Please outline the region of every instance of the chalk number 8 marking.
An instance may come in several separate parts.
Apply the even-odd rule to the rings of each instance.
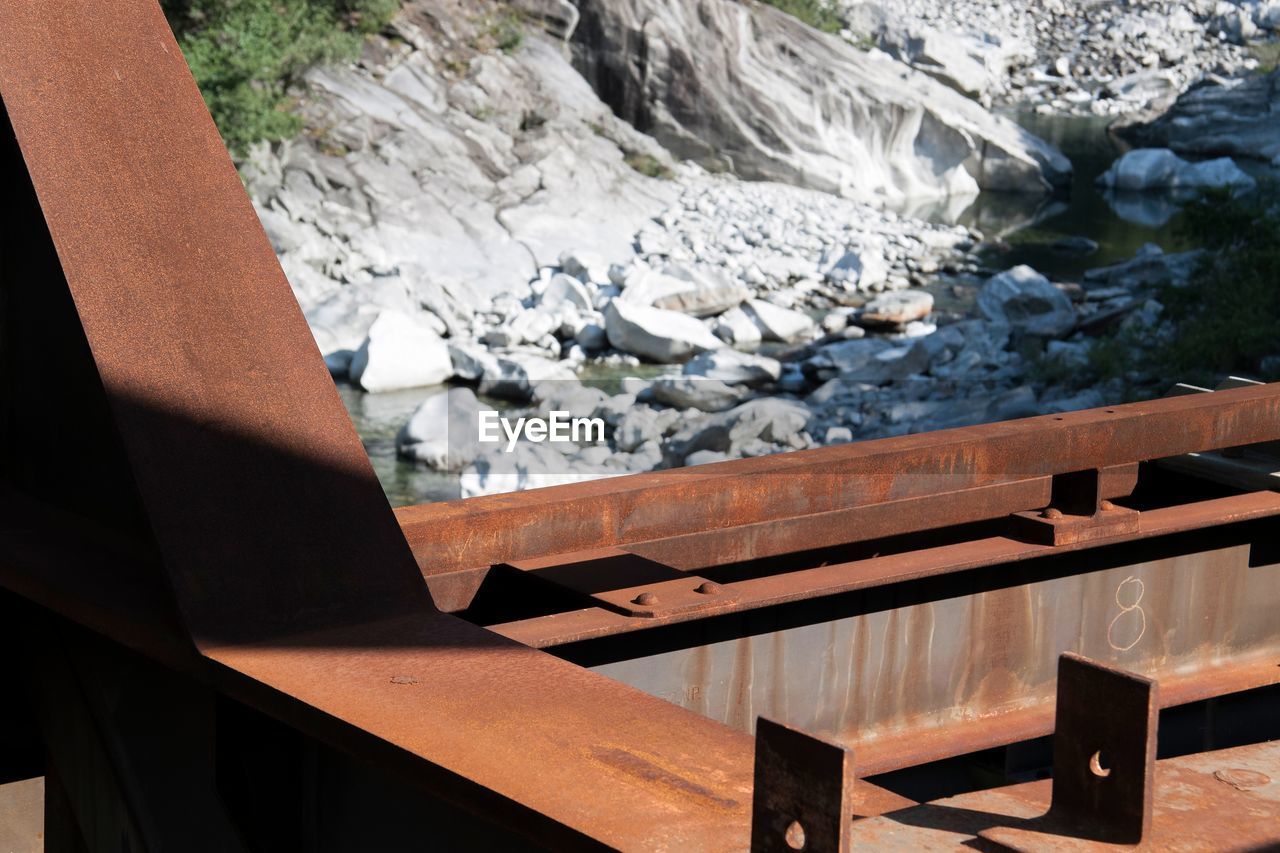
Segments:
[[[1117,586],[1115,597],[1116,604],[1121,610],[1110,622],[1107,635],[1109,645],[1116,651],[1128,651],[1138,644],[1144,635],[1147,628],[1147,619],[1141,603],[1145,590],[1144,582],[1130,575]],[[1133,639],[1126,644],[1118,644],[1115,638],[1117,624],[1131,613],[1136,613],[1139,627]],[[1132,624],[1132,616],[1125,620],[1127,624]],[[1128,630],[1121,633],[1127,634]]]

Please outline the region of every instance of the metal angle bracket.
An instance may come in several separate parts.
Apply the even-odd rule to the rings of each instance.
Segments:
[[[1040,511],[1020,512],[1011,515],[1011,530],[1017,538],[1037,544],[1059,546],[1136,533],[1139,528],[1139,511],[1119,506],[1104,498],[1104,472],[1095,468],[1052,476],[1050,506]]]
[[[841,745],[761,717],[757,720],[751,839],[751,853],[786,853],[797,849],[818,853],[844,853],[851,849],[855,772],[853,751]]]
[[[980,833],[982,837],[1013,851],[1059,850],[1067,839],[1123,845],[1137,845],[1150,834],[1154,804],[1154,776],[1158,714],[1158,686],[1155,681],[1066,652],[1059,659],[1056,714],[1053,741],[1053,770],[1051,804],[1048,813],[1019,827],[993,828]]]

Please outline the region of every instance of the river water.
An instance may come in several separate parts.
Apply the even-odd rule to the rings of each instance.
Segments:
[[[992,271],[1026,263],[1056,281],[1078,281],[1085,270],[1129,259],[1145,243],[1157,243],[1168,252],[1185,248],[1178,239],[1176,207],[1166,199],[1147,197],[1124,199],[1116,209],[1093,182],[1122,152],[1106,132],[1107,119],[1022,113],[1011,116],[1033,133],[1055,144],[1073,163],[1075,171],[1070,192],[1055,198],[1009,194],[983,194],[959,214],[942,206],[913,211],[922,218],[966,225],[983,232],[989,244],[979,253],[979,262]],[[421,389],[371,395],[344,383],[339,390],[390,502],[395,506],[458,498],[457,475],[435,472],[397,458],[394,438],[428,393]],[[937,296],[939,309],[954,315],[967,312],[982,278],[940,278],[927,287]],[[663,368],[645,366],[641,369],[597,369],[584,375],[583,382],[610,390],[622,375],[656,375]],[[1097,251],[1086,255],[1067,253],[1052,246],[1065,237],[1085,237],[1098,243]],[[496,409],[511,405],[490,401]]]

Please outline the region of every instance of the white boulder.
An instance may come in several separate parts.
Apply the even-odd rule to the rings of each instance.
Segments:
[[[725,342],[735,347],[746,349],[754,348],[762,342],[762,333],[754,321],[740,306],[729,310],[716,319],[713,329],[715,335]]]
[[[786,308],[758,299],[752,299],[746,303],[744,310],[759,329],[764,339],[786,343],[793,343],[812,336],[816,327],[813,319],[801,312]]]
[[[1096,180],[1101,186],[1120,191],[1134,191],[1224,188],[1233,189],[1248,188],[1255,185],[1254,179],[1238,167],[1231,158],[1225,157],[1203,162],[1192,163],[1183,159],[1169,149],[1149,148],[1129,151]]]
[[[1068,296],[1045,277],[1027,265],[1020,265],[990,278],[983,286],[978,297],[978,308],[989,320],[1004,323],[1021,333],[1053,338],[1060,337],[1071,331],[1076,323],[1076,312]]]
[[[580,311],[584,312],[593,310],[592,298],[587,286],[575,277],[559,272],[551,277],[539,299],[539,305],[546,310],[554,310],[559,308],[567,303]]]
[[[660,363],[682,362],[699,352],[722,347],[721,341],[699,320],[680,313],[622,301],[615,298],[605,310],[606,332],[610,343],[614,348]]]
[[[544,397],[551,393],[558,383],[578,384],[577,376],[571,367],[564,362],[545,358],[535,352],[515,351],[497,356],[491,368],[487,369],[480,382],[479,393],[489,396],[519,401],[524,401],[537,397]]]
[[[421,462],[434,469],[450,471],[459,470],[470,464],[479,455],[478,428],[480,405],[474,393],[467,387],[457,387],[432,395],[422,402],[396,437],[397,453],[406,458]]]
[[[448,346],[435,332],[414,317],[398,311],[383,311],[370,327],[367,335],[352,359],[350,366],[351,379],[369,392],[387,391],[442,383],[454,374]]]
[[[866,304],[859,318],[861,325],[872,327],[904,327],[913,322],[922,320],[932,312],[934,304],[934,297],[924,290],[907,289],[883,294],[877,297]]]
[[[827,279],[843,286],[846,290],[865,289],[884,282],[888,276],[888,267],[881,252],[871,249],[850,249],[841,254],[827,269],[825,273]]]
[[[731,408],[741,400],[745,392],[741,387],[731,386],[720,380],[691,376],[656,378],[651,387],[651,393],[658,402],[681,409],[696,409],[707,412],[718,412]]]
[[[779,381],[782,371],[782,365],[778,360],[763,356],[744,353],[728,348],[698,354],[683,366],[683,373],[687,376],[696,376],[732,384],[755,386]]]

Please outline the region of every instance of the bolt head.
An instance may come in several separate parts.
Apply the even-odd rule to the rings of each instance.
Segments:
[[[1100,509],[1103,511],[1110,511],[1116,509],[1116,505],[1112,501],[1108,500],[1102,500],[1099,505]]]
[[[633,599],[631,603],[644,606],[651,606],[659,603],[659,599],[657,595],[649,592],[645,592],[640,594]]]
[[[1051,507],[1042,511],[1041,517],[1045,519],[1059,519],[1063,517],[1063,513],[1058,509]]]
[[[719,594],[722,590],[719,584],[712,581],[705,581],[695,588],[695,592],[702,594],[709,595]]]

